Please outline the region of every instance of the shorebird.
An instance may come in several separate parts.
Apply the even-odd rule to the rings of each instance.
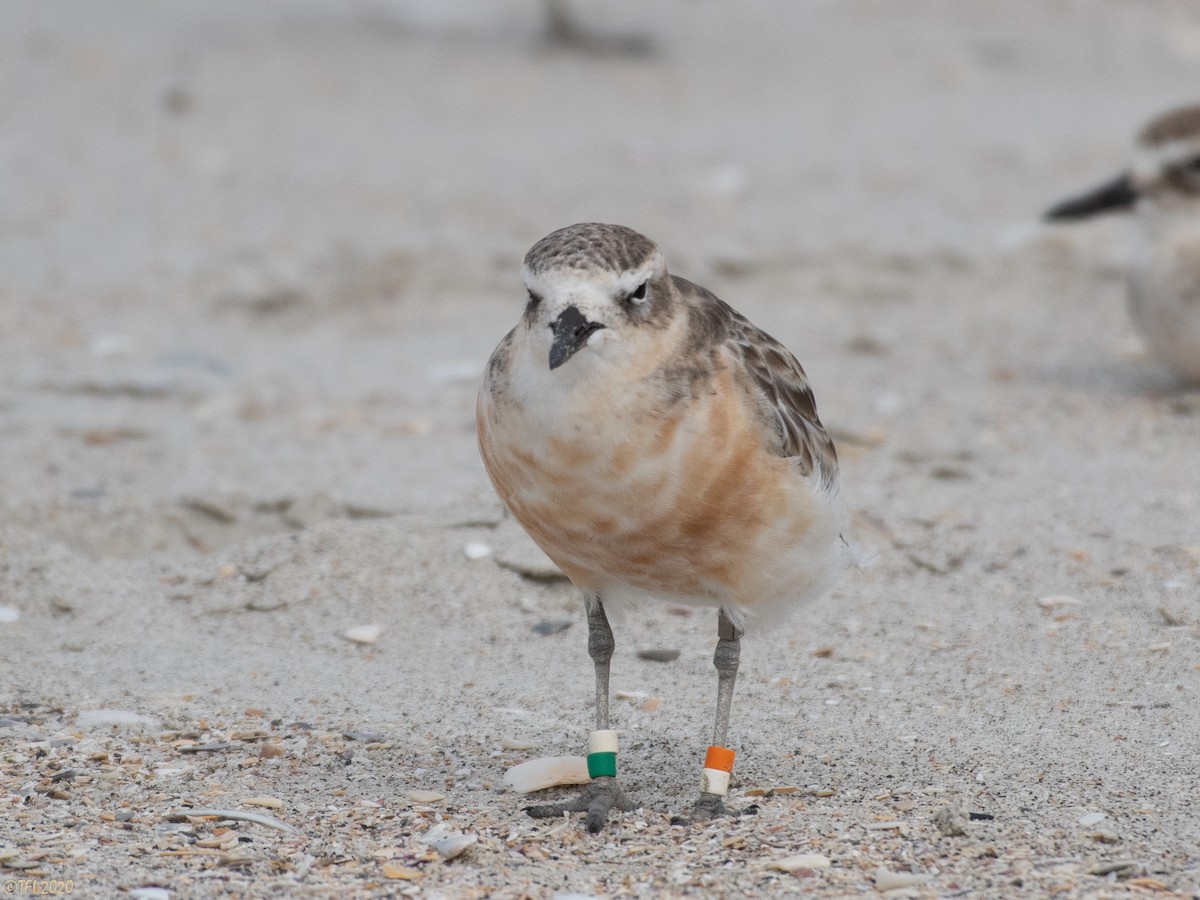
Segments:
[[[847,517],[838,495],[838,463],[834,445],[820,421],[805,372],[787,349],[704,288],[670,273],[657,244],[628,227],[590,223],[561,228],[536,243],[525,256],[523,273],[528,299],[523,316],[491,355],[477,403],[477,432],[482,459],[496,491],[513,516],[583,594],[589,629],[588,649],[595,668],[596,712],[587,761],[592,781],[574,801],[526,808],[536,818],[586,811],[588,831],[599,832],[612,809],[631,808],[616,778],[617,733],[610,728],[609,670],[615,644],[607,613],[645,597],[717,610],[717,712],[692,819],[722,815],[735,753],[726,747],[732,699],[744,629],[777,622],[799,604],[826,591],[859,556],[842,537]]]
[[[1044,215],[1051,221],[1072,221],[1107,212],[1134,211],[1139,221],[1137,243],[1129,271],[1130,316],[1152,354],[1184,382],[1200,383],[1200,104],[1173,110],[1151,121],[1138,136],[1133,164],[1117,177],[1092,190],[1057,204]]]

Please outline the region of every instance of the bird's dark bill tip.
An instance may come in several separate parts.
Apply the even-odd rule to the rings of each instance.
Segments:
[[[1128,210],[1134,206],[1139,196],[1129,172],[1124,172],[1115,178],[1083,194],[1069,198],[1055,205],[1043,215],[1047,221],[1068,221],[1081,219],[1102,213]]]
[[[553,340],[549,355],[549,367],[552,371],[562,365],[584,346],[593,333],[605,327],[602,323],[589,321],[575,306],[568,306],[550,326],[553,333]]]

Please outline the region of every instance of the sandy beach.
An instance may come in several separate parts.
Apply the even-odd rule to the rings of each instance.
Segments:
[[[1070,228],[1039,224],[1051,203],[1116,174],[1146,118],[1200,96],[1200,10],[1180,2],[949,2],[575,3],[576,30],[552,29],[539,2],[101,2],[70,7],[10,3],[0,35],[0,712],[0,889],[129,898],[282,897],[1053,897],[1200,896],[1200,392],[1182,388],[1141,348],[1124,306],[1131,223],[1118,217]],[[477,455],[473,410],[484,361],[522,310],[521,255],[550,230],[578,221],[622,222],[658,241],[673,272],[705,285],[786,344],[804,365],[839,454],[855,540],[879,555],[781,628],[744,641],[730,740],[739,757],[729,801],[758,813],[684,828],[670,822],[693,803],[715,703],[715,615],[650,605],[617,624],[613,680],[623,782],[638,806],[592,837],[579,820],[533,821],[503,775],[523,759],[585,753],[594,695],[581,600],[500,508]],[[638,657],[651,648],[679,651],[670,663]]]

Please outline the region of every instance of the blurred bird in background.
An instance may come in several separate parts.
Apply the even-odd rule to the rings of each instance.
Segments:
[[[1045,215],[1050,222],[1074,221],[1109,212],[1133,212],[1137,218],[1138,240],[1129,271],[1130,315],[1153,356],[1169,368],[1181,381],[1200,385],[1200,104],[1173,110],[1149,122],[1138,136],[1132,165],[1109,182],[1055,205]]]

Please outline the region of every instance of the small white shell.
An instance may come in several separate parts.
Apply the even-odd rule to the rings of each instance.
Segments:
[[[343,632],[343,637],[353,642],[363,644],[372,644],[376,642],[382,631],[382,626],[373,624],[350,627]]]
[[[588,784],[591,780],[588,774],[586,758],[578,756],[565,756],[533,759],[511,767],[505,774],[504,781],[515,791],[523,794],[543,790],[547,788],[562,785]]]
[[[831,867],[831,861],[825,856],[818,854],[800,854],[778,859],[770,860],[765,863],[766,867],[775,870],[789,873],[802,869],[822,869]]]
[[[474,835],[454,834],[433,842],[430,844],[443,860],[450,860],[460,855],[468,848],[478,841],[478,837]]]

